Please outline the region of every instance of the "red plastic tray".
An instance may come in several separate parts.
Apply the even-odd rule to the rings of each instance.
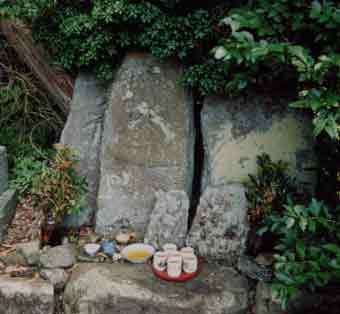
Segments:
[[[157,277],[161,279],[166,281],[177,282],[184,282],[190,280],[194,278],[202,271],[203,265],[203,260],[202,258],[198,258],[198,268],[196,272],[194,273],[189,274],[184,272],[178,277],[177,278],[169,277],[166,271],[159,271],[154,268],[152,264],[152,262],[149,262],[153,272],[155,275]]]

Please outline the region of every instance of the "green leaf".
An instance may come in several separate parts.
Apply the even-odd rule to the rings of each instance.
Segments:
[[[291,217],[288,217],[287,221],[286,219],[286,227],[289,229],[293,227],[295,223],[295,219]]]
[[[338,245],[331,243],[323,245],[323,249],[324,248],[330,252],[337,254],[339,254],[340,256],[340,247]]]
[[[322,7],[319,1],[313,1],[312,4],[310,15],[312,18],[316,18],[320,16],[322,9]]]
[[[306,250],[305,243],[301,240],[297,242],[296,247],[297,252],[300,258],[303,259],[305,258],[305,254]]]

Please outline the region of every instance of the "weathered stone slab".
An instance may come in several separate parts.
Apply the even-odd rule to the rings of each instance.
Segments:
[[[205,264],[202,273],[195,279],[187,283],[177,284],[161,281],[153,275],[148,265],[109,264],[81,264],[74,271],[65,289],[64,300],[65,314],[109,314],[113,313],[138,314],[242,314],[247,312],[248,302],[248,285],[246,280],[238,274],[235,270],[221,266]]]
[[[245,249],[248,230],[247,217],[247,203],[244,185],[236,184],[223,185],[216,187],[207,187],[202,196],[197,211],[195,218],[187,239],[187,244],[195,248],[201,256],[213,259],[224,260],[230,265],[234,265],[237,263],[239,256],[243,253]]]
[[[0,243],[3,241],[7,231],[8,227],[15,215],[16,210],[17,198],[17,194],[15,190],[8,190],[1,195],[0,196]]]
[[[152,212],[150,221],[145,237],[145,242],[151,244],[157,248],[162,248],[163,245],[167,243],[173,243],[180,247],[184,246],[188,227],[189,205],[189,200],[185,192],[181,191],[171,191],[166,193],[159,190],[157,194],[157,201],[154,209]]]
[[[40,251],[40,242],[40,240],[33,241],[26,243],[17,244],[16,247],[16,251],[24,257],[28,265],[37,265],[39,261]]]
[[[52,285],[40,279],[29,280],[25,279],[9,278],[5,276],[0,276],[0,313],[5,314],[54,314],[54,290]]]
[[[287,108],[289,101],[285,98],[271,98],[259,95],[252,95],[254,97],[231,99],[214,96],[206,97],[202,112],[202,129],[206,156],[204,174],[204,186],[224,184],[230,182],[239,182],[248,178],[248,174],[255,174],[257,169],[256,162],[256,156],[267,152],[274,161],[281,160],[288,162],[291,169],[291,174],[297,177],[300,186],[313,190],[316,180],[316,171],[307,170],[316,166],[316,159],[313,149],[314,145],[311,119],[297,110]]]
[[[67,245],[62,245],[50,248],[49,248],[43,252],[40,256],[40,263],[42,267],[50,269],[53,268],[68,268],[73,266],[76,262],[76,249],[73,245],[65,244]]]
[[[40,275],[43,279],[47,280],[53,285],[56,290],[60,290],[63,289],[69,277],[69,274],[63,269],[55,268],[57,269],[45,269],[41,270]]]
[[[8,189],[8,164],[7,157],[6,148],[2,146],[0,146],[0,195]]]
[[[99,160],[102,131],[105,110],[106,96],[107,93],[105,87],[96,79],[94,75],[86,73],[81,73],[76,80],[72,104],[68,119],[62,134],[60,141],[63,144],[69,145],[75,149],[79,156],[78,173],[82,176],[86,176],[88,185],[87,206],[78,214],[68,215],[65,220],[65,224],[69,226],[78,226],[90,223],[95,213],[97,206],[96,201],[100,178],[100,167]]]
[[[193,158],[194,134],[192,108],[192,101],[185,89],[177,83],[182,71],[181,67],[173,62],[163,63],[158,59],[148,54],[140,53],[128,53],[117,74],[111,90],[111,95],[105,118],[101,158],[101,179],[98,197],[98,211],[96,217],[96,232],[107,233],[115,232],[124,227],[131,227],[143,236],[149,220],[150,214],[155,204],[155,191],[185,190],[190,198],[193,172]]]

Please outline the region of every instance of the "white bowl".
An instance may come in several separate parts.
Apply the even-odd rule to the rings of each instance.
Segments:
[[[144,263],[150,258],[154,255],[155,251],[154,247],[150,245],[141,243],[135,243],[137,244],[132,244],[127,246],[123,249],[121,253],[122,257],[130,262],[135,263]],[[130,255],[134,253],[138,255],[138,252],[146,252],[145,256],[144,256],[133,258]]]
[[[85,252],[90,256],[95,256],[100,249],[101,246],[98,244],[92,243],[88,243],[90,244],[86,244],[84,247]]]

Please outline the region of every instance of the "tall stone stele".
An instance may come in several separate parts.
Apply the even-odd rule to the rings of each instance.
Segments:
[[[290,174],[296,178],[300,188],[313,191],[316,181],[316,156],[314,150],[314,142],[311,118],[304,113],[294,109],[289,108],[289,98],[285,96],[271,96],[256,94],[251,94],[243,97],[230,98],[215,96],[210,96],[205,99],[201,115],[203,136],[205,152],[204,178],[203,179],[204,187],[210,185],[214,186],[231,182],[241,182],[248,179],[248,174],[255,174],[257,169],[256,159],[259,154],[266,153],[275,161],[282,160],[289,164]]]
[[[100,177],[100,170],[99,159],[102,133],[102,129],[104,118],[106,99],[106,89],[96,78],[94,74],[84,73],[79,74],[76,81],[70,114],[61,136],[60,142],[65,145],[71,146],[77,154],[79,159],[78,170],[79,175],[86,177],[88,185],[88,191],[86,199],[86,203],[79,214],[72,214],[67,216],[64,223],[69,226],[79,226],[91,223],[97,208],[97,195]]]
[[[146,53],[128,53],[117,73],[111,88],[111,92],[105,117],[101,155],[101,176],[98,197],[98,209],[96,217],[96,231],[100,233],[109,233],[116,232],[123,228],[133,228],[139,235],[144,236],[156,199],[155,192],[161,190],[165,192],[172,190],[185,191],[190,198],[193,173],[193,156],[195,136],[193,124],[192,101],[189,93],[177,83],[183,70],[176,62],[162,62],[158,59]]]

